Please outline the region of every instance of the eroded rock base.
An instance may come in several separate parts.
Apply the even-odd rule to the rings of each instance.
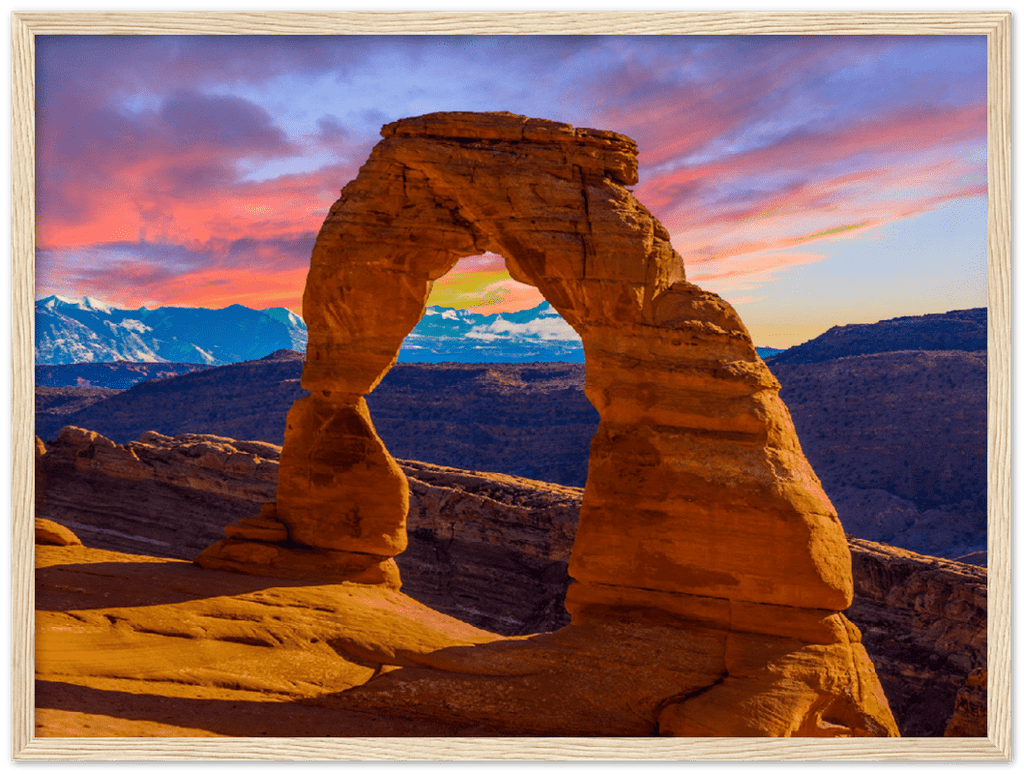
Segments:
[[[274,543],[227,538],[211,546],[194,559],[195,563],[204,568],[223,570],[273,578],[318,579],[327,582],[350,582],[368,584],[381,584],[397,591],[401,586],[400,575],[394,559],[355,553]]]
[[[726,689],[729,702],[718,711],[741,716],[714,730],[721,735],[897,735],[882,697],[847,682],[846,674],[874,675],[846,623],[846,640],[823,646],[780,637],[735,633],[682,620],[658,611],[608,611],[552,633],[503,638],[434,611],[383,585],[270,579],[236,573],[205,570],[187,562],[129,555],[78,546],[37,546],[37,731],[38,735],[427,736],[484,735],[598,736],[708,733],[694,725],[693,717],[710,718],[704,697]]]
[[[850,680],[850,665],[871,667],[862,646],[850,638],[824,647],[788,638],[743,634],[681,622],[652,610],[616,618],[610,615],[585,623],[573,623],[555,632],[430,654],[420,668],[395,670],[331,700],[332,706],[382,711],[399,706],[414,716],[430,718],[433,707],[443,706],[446,717],[483,722],[497,733],[548,736],[898,736],[877,680]]]
[[[400,574],[396,562],[389,557],[306,546],[289,541],[287,526],[276,519],[276,508],[274,503],[263,504],[257,516],[244,518],[225,527],[226,538],[208,547],[193,560],[196,564],[207,569],[217,569],[275,578],[315,579],[327,582],[349,582],[375,585],[380,584],[396,591],[401,588]]]

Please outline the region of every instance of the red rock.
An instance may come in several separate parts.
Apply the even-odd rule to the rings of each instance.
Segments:
[[[506,636],[551,631],[569,623],[562,603],[569,580],[566,573],[583,490],[498,474],[479,473],[408,461],[399,463],[410,481],[410,549],[397,557],[405,594],[441,612]],[[968,671],[986,666],[986,570],[851,538],[856,597],[846,614],[858,626],[902,733],[913,736],[941,736],[943,732],[984,733],[985,681],[967,687]],[[163,481],[125,482],[97,466],[80,471],[66,465],[80,447],[61,445],[42,456],[37,492],[46,494],[46,513],[59,503],[60,517],[94,527],[86,534],[89,546],[115,549],[124,544],[126,530],[146,528],[149,540],[133,544],[151,550],[173,550],[179,559],[194,556],[189,530],[200,527],[208,545],[230,518],[224,501],[207,498],[209,482],[195,475],[196,458],[185,455],[199,436],[132,443],[139,460],[162,460]],[[700,630],[725,629],[769,635],[782,627],[802,643],[826,646],[844,637],[841,619],[829,611],[724,601],[662,592],[658,603]],[[242,499],[262,490],[264,501],[273,498],[276,475],[268,482],[261,477],[267,468],[276,470],[279,447],[265,448],[248,481],[235,484]],[[620,615],[636,613],[638,595],[650,597],[655,592],[608,586]],[[251,510],[238,524],[277,525],[272,503]],[[308,561],[301,569],[305,583],[324,581],[325,564]],[[209,442],[241,451],[253,447],[246,442],[213,437]],[[590,632],[610,632],[608,618],[596,617]],[[164,491],[163,509],[152,507],[151,489]],[[140,502],[152,521],[140,523]],[[153,538],[168,541],[168,548],[156,548]],[[954,712],[955,702],[976,710]],[[159,597],[163,592],[156,588],[140,591]],[[668,728],[675,709],[659,725]],[[970,723],[950,723],[955,714]],[[658,719],[650,713],[651,734]],[[398,667],[378,662],[383,671]]]

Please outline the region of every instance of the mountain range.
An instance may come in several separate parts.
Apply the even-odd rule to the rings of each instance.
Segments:
[[[53,295],[36,301],[36,364],[43,365],[117,362],[198,364],[212,366],[258,359],[281,349],[305,351],[308,333],[301,317],[286,308],[256,310],[237,304],[221,309],[173,307],[121,309],[90,297],[71,299]],[[434,306],[427,308],[423,317],[404,341],[397,360],[403,363],[480,363],[555,362],[584,363],[584,353],[580,337],[546,300],[535,308],[513,312],[487,314]],[[780,353],[781,349],[757,348],[764,358]],[[87,379],[97,386],[113,386]]]
[[[37,364],[93,363],[123,361],[154,363],[166,362],[217,365],[256,359],[280,349],[305,349],[307,340],[306,327],[299,316],[285,308],[256,310],[237,304],[221,309],[174,307],[119,309],[87,296],[77,300],[54,295],[35,301],[35,351]]]

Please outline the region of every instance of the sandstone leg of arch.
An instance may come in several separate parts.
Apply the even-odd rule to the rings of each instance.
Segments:
[[[576,579],[566,602],[575,626],[622,617],[624,611],[646,610],[721,633],[737,669],[697,692],[728,698],[737,690],[760,707],[786,707],[784,724],[756,721],[768,733],[823,734],[816,718],[852,685],[877,687],[877,678],[861,666],[867,658],[840,613],[853,598],[850,557],[841,525],[800,447],[776,381],[759,357],[738,315],[724,300],[689,283],[667,231],[628,190],[637,180],[637,145],[622,135],[508,114],[439,113],[384,126],[382,140],[330,210],[314,247],[303,303],[310,338],[302,382],[310,393],[289,412],[275,509],[265,514],[269,532],[288,536],[275,544],[277,572],[294,557],[326,556],[383,579],[389,558],[404,549],[408,490],[405,480],[375,433],[364,399],[394,363],[403,340],[423,314],[432,283],[463,257],[489,251],[503,255],[512,277],[535,286],[583,339],[587,365],[587,395],[601,414],[569,573]],[[850,719],[844,733],[896,733],[887,707],[877,708],[872,687],[851,698],[855,710],[827,710]],[[218,556],[231,549],[234,569],[264,573],[266,543],[242,533],[206,552]],[[667,733],[698,733],[696,697],[670,702],[663,723]],[[764,672],[785,676],[782,682],[764,679]]]
[[[592,443],[589,477],[569,573],[579,582],[571,588],[570,609],[581,614],[588,604],[618,604],[625,587],[676,593],[675,608],[684,613],[689,597],[723,600],[721,616],[728,616],[728,600],[837,611],[848,607],[853,596],[849,554],[836,514],[799,446],[788,412],[778,397],[778,384],[755,352],[744,326],[729,304],[689,283],[676,283],[656,297],[648,319],[630,330],[611,327],[588,336],[586,393],[601,413],[601,423]]]

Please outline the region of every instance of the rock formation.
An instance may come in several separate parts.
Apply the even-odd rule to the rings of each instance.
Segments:
[[[477,473],[415,462],[398,461],[410,484],[409,548],[397,557],[404,593],[438,611],[478,627],[507,636],[554,631],[570,621],[563,604],[570,581],[567,571],[583,490],[497,474]],[[40,443],[37,513],[75,525],[90,548],[184,559],[223,535],[224,526],[245,537],[281,537],[256,534],[266,520],[258,516],[263,506],[274,499],[280,447],[186,434],[173,439],[153,433],[119,451],[89,432],[69,427],[48,450]],[[864,632],[864,645],[875,665],[902,733],[914,736],[985,735],[985,681],[969,683],[970,668],[986,664],[986,571],[851,538],[855,597],[846,615]],[[240,466],[230,485],[210,493],[215,458],[195,453],[197,448],[213,449],[225,460],[258,452],[258,464]],[[128,449],[138,462],[125,466]]]
[[[275,504],[261,516],[285,525],[285,541],[228,538],[196,558],[200,565],[288,578],[319,562],[328,578],[398,583],[393,557],[407,548],[408,480],[374,430],[365,398],[395,362],[402,341],[423,315],[432,284],[466,255],[501,253],[513,278],[535,286],[582,338],[587,362],[586,394],[602,417],[591,446],[588,481],[570,562],[569,627],[522,646],[528,667],[499,668],[503,649],[468,653],[455,671],[389,673],[359,695],[367,704],[444,699],[454,714],[480,715],[499,690],[506,691],[505,717],[516,715],[529,733],[605,728],[605,733],[629,733],[608,714],[636,713],[666,735],[896,735],[896,727],[856,628],[840,615],[853,599],[850,556],[838,518],[802,453],[776,381],[756,353],[742,322],[727,302],[685,281],[682,258],[671,248],[668,232],[625,187],[637,182],[636,144],[622,135],[508,114],[443,113],[399,121],[382,128],[383,139],[332,207],[314,246],[303,304],[310,339],[301,384],[311,392],[289,411]],[[534,679],[511,680],[516,668],[547,672],[565,695],[577,695],[572,679],[588,681],[587,656],[652,669],[641,690],[617,696],[610,681],[570,713],[539,711]],[[651,665],[654,651],[637,650],[644,631],[655,649],[666,615],[688,622],[666,673]],[[630,653],[593,652],[593,637],[606,637],[619,626],[618,642],[631,638]],[[576,669],[554,664],[551,649],[578,651]]]
[[[41,545],[54,545],[59,546],[82,545],[81,541],[73,531],[58,523],[45,519],[36,518],[34,527],[35,531],[35,543]]]
[[[817,354],[837,356],[820,362],[785,364],[773,358],[768,364],[782,386],[780,395],[791,414],[803,449],[848,534],[930,555],[984,564],[987,528],[986,402],[987,384],[985,352],[907,351],[851,356],[832,346]],[[600,417],[584,395],[584,367],[576,364],[488,364],[426,365],[398,363],[367,398],[375,429],[392,456],[461,468],[504,473],[581,488],[587,479],[588,449]],[[135,440],[151,429],[172,436],[192,431],[282,444],[288,408],[305,393],[299,386],[302,364],[298,352],[136,386],[127,392],[36,387],[36,432],[49,441],[67,424],[89,428],[123,444]],[[870,340],[886,342],[886,324]]]

